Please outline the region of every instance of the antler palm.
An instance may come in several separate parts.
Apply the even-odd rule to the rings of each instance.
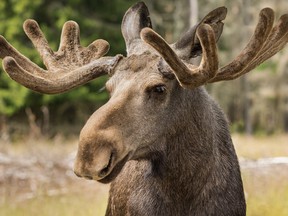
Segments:
[[[102,57],[109,51],[109,44],[104,40],[100,39],[93,42],[87,47],[82,47],[80,44],[80,33],[78,23],[71,21],[69,21],[64,24],[62,31],[60,45],[58,51],[54,52],[49,45],[37,22],[30,19],[25,21],[23,27],[25,32],[32,42],[38,51],[47,69],[47,71],[39,67],[27,58],[21,54],[1,36],[0,39],[0,57],[3,58],[3,62],[4,68],[11,78],[25,86],[36,91],[50,94],[63,92],[75,87],[83,84],[97,77],[107,73],[114,67],[121,57],[120,55],[113,57]]]

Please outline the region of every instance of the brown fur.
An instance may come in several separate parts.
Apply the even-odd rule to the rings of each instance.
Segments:
[[[143,53],[144,54],[130,56],[127,61],[131,59],[135,62],[142,61],[140,65],[148,65],[140,69],[132,64],[127,67],[125,59],[120,62],[115,73],[110,79],[107,84],[111,97],[107,103],[93,114],[81,132],[78,154],[75,166],[76,172],[80,172],[82,176],[90,175],[94,180],[93,172],[86,173],[81,167],[89,166],[94,169],[95,165],[81,156],[82,146],[99,146],[104,149],[103,142],[109,140],[109,145],[114,149],[119,149],[120,145],[126,149],[124,155],[129,155],[129,159],[118,176],[112,181],[108,207],[106,215],[174,215],[245,215],[245,202],[238,162],[229,133],[228,126],[224,114],[202,87],[191,90],[183,89],[176,80],[165,77],[158,69],[157,65],[161,58],[155,54]],[[161,94],[148,90],[160,84],[166,85],[166,93]],[[117,141],[111,141],[110,134],[117,137]],[[124,157],[119,154],[120,159]]]
[[[60,93],[85,83],[104,74],[109,74],[110,78],[105,87],[110,94],[110,100],[91,116],[81,131],[77,156],[74,169],[76,175],[104,183],[112,182],[106,216],[184,216],[188,215],[199,216],[244,216],[246,212],[245,200],[239,166],[228,128],[228,124],[224,114],[202,86],[206,83],[234,79],[248,72],[283,48],[288,42],[288,15],[281,16],[277,24],[273,27],[274,13],[272,9],[266,8],[261,11],[255,32],[245,49],[230,63],[219,69],[216,42],[221,35],[227,10],[224,6],[213,10],[179,39],[176,43],[170,45],[153,30],[148,10],[144,3],[140,2],[129,9],[124,16],[121,28],[125,40],[128,56],[102,57],[108,50],[109,46],[105,40],[97,40],[87,47],[82,47],[80,43],[79,26],[71,21],[64,24],[59,51],[53,52],[35,20],[27,20],[24,25],[25,32],[32,41],[42,57],[48,70],[43,70],[21,54],[6,41],[4,37],[0,37],[0,57],[4,59],[3,64],[6,71],[12,79],[33,90],[44,93]],[[200,66],[190,65],[191,58],[203,53]]]

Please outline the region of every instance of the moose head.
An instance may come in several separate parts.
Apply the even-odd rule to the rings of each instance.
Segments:
[[[54,94],[65,92],[103,75],[107,74],[111,77],[106,84],[106,88],[110,95],[109,101],[95,112],[89,119],[80,134],[79,147],[75,164],[75,171],[76,175],[106,183],[115,179],[125,165],[128,160],[152,159],[159,157],[167,148],[167,139],[178,134],[188,127],[187,114],[184,110],[193,105],[195,112],[194,118],[204,118],[196,108],[205,93],[202,86],[208,83],[234,79],[250,71],[275,54],[285,46],[288,40],[288,16],[284,14],[274,26],[274,12],[267,7],[260,12],[259,20],[254,33],[247,45],[233,61],[224,67],[219,68],[217,49],[216,43],[222,32],[224,19],[227,11],[225,7],[220,7],[212,11],[174,43],[169,45],[163,38],[153,31],[148,10],[144,3],[140,2],[128,10],[124,16],[121,29],[126,44],[127,56],[117,55],[113,57],[105,56],[109,49],[109,44],[104,39],[96,40],[87,47],[81,47],[79,28],[76,22],[70,21],[66,22],[63,27],[59,49],[55,53],[50,47],[36,21],[28,19],[24,24],[24,29],[43,59],[46,69],[40,68],[20,53],[1,36],[0,41],[0,56],[3,60],[3,66],[5,70],[12,79],[28,88],[41,93]],[[191,64],[191,59],[202,54],[202,59],[199,66]],[[204,104],[201,109],[206,105],[207,109],[211,109],[209,104]],[[210,128],[205,129],[209,132],[205,135],[209,136]]]

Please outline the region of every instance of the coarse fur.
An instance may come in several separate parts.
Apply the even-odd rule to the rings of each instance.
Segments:
[[[95,180],[104,183],[111,183],[109,199],[106,216],[246,216],[246,207],[242,181],[238,161],[230,135],[226,118],[219,106],[210,98],[203,85],[224,80],[234,79],[248,72],[275,54],[288,43],[288,14],[282,15],[274,26],[274,11],[269,8],[262,9],[259,15],[259,20],[254,33],[246,47],[227,65],[219,68],[217,49],[216,43],[222,32],[227,10],[224,6],[210,12],[197,24],[190,29],[176,42],[170,45],[153,30],[148,9],[142,1],[129,8],[124,16],[121,29],[126,44],[127,57],[119,55],[112,57],[103,56],[108,52],[109,44],[103,40],[96,40],[87,47],[81,47],[79,26],[73,20],[64,23],[58,52],[52,51],[36,20],[27,20],[24,24],[24,30],[40,54],[47,69],[42,69],[20,53],[0,35],[0,53],[5,71],[17,82],[37,92],[53,94],[67,91],[102,75],[107,74],[111,77],[106,84],[106,88],[110,95],[109,101],[93,113],[84,126],[80,134],[78,150],[73,170],[77,176]],[[192,58],[202,54],[202,59],[199,66],[191,64]]]
[[[114,146],[122,151],[129,152],[129,160],[114,180],[108,178],[107,183],[112,180],[107,211],[106,215],[153,215],[157,216],[194,215],[245,215],[245,201],[238,161],[234,150],[225,116],[217,104],[210,97],[203,86],[192,90],[181,87],[176,79],[172,77],[167,78],[157,65],[162,61],[158,55],[148,52],[137,55],[132,55],[125,60],[121,60],[113,75],[106,85],[111,97],[107,103],[93,114],[81,132],[78,154],[81,158],[78,162],[87,169],[85,173],[91,173],[95,168],[94,161],[84,160],[83,152],[95,152],[100,150],[92,150],[101,143],[101,149],[109,139],[109,147]],[[162,94],[150,91],[151,87],[165,85],[166,92]],[[117,142],[109,136],[117,134]],[[124,146],[118,147],[119,143]],[[88,135],[91,139],[87,140]]]
[[[162,139],[153,143],[150,151],[140,158],[126,163],[123,170],[116,179],[112,182],[109,197],[108,209],[106,215],[117,215],[166,216],[187,215],[204,216],[211,215],[224,216],[245,215],[245,202],[238,162],[230,136],[226,119],[220,108],[209,96],[203,87],[192,90],[185,90],[175,81],[171,95],[173,102],[167,107],[162,108],[168,110],[161,119],[161,123],[154,122],[165,126],[165,132],[160,131]]]

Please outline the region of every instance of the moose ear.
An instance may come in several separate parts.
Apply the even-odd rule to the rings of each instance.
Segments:
[[[183,59],[188,60],[191,58],[198,56],[202,54],[202,48],[199,40],[196,36],[196,32],[198,27],[202,24],[209,24],[212,28],[214,32],[216,41],[218,41],[218,40],[222,33],[224,23],[222,22],[226,17],[227,12],[227,8],[225,7],[220,7],[208,13],[199,23],[195,25],[186,32],[177,42],[172,45],[172,47],[180,58]]]
[[[140,33],[143,28],[147,27],[152,28],[152,24],[149,16],[149,12],[147,7],[144,2],[140,2],[128,9],[123,18],[121,28],[122,34],[124,38],[126,44],[126,48],[128,55],[130,52],[128,51],[132,50],[135,43],[140,41]]]

